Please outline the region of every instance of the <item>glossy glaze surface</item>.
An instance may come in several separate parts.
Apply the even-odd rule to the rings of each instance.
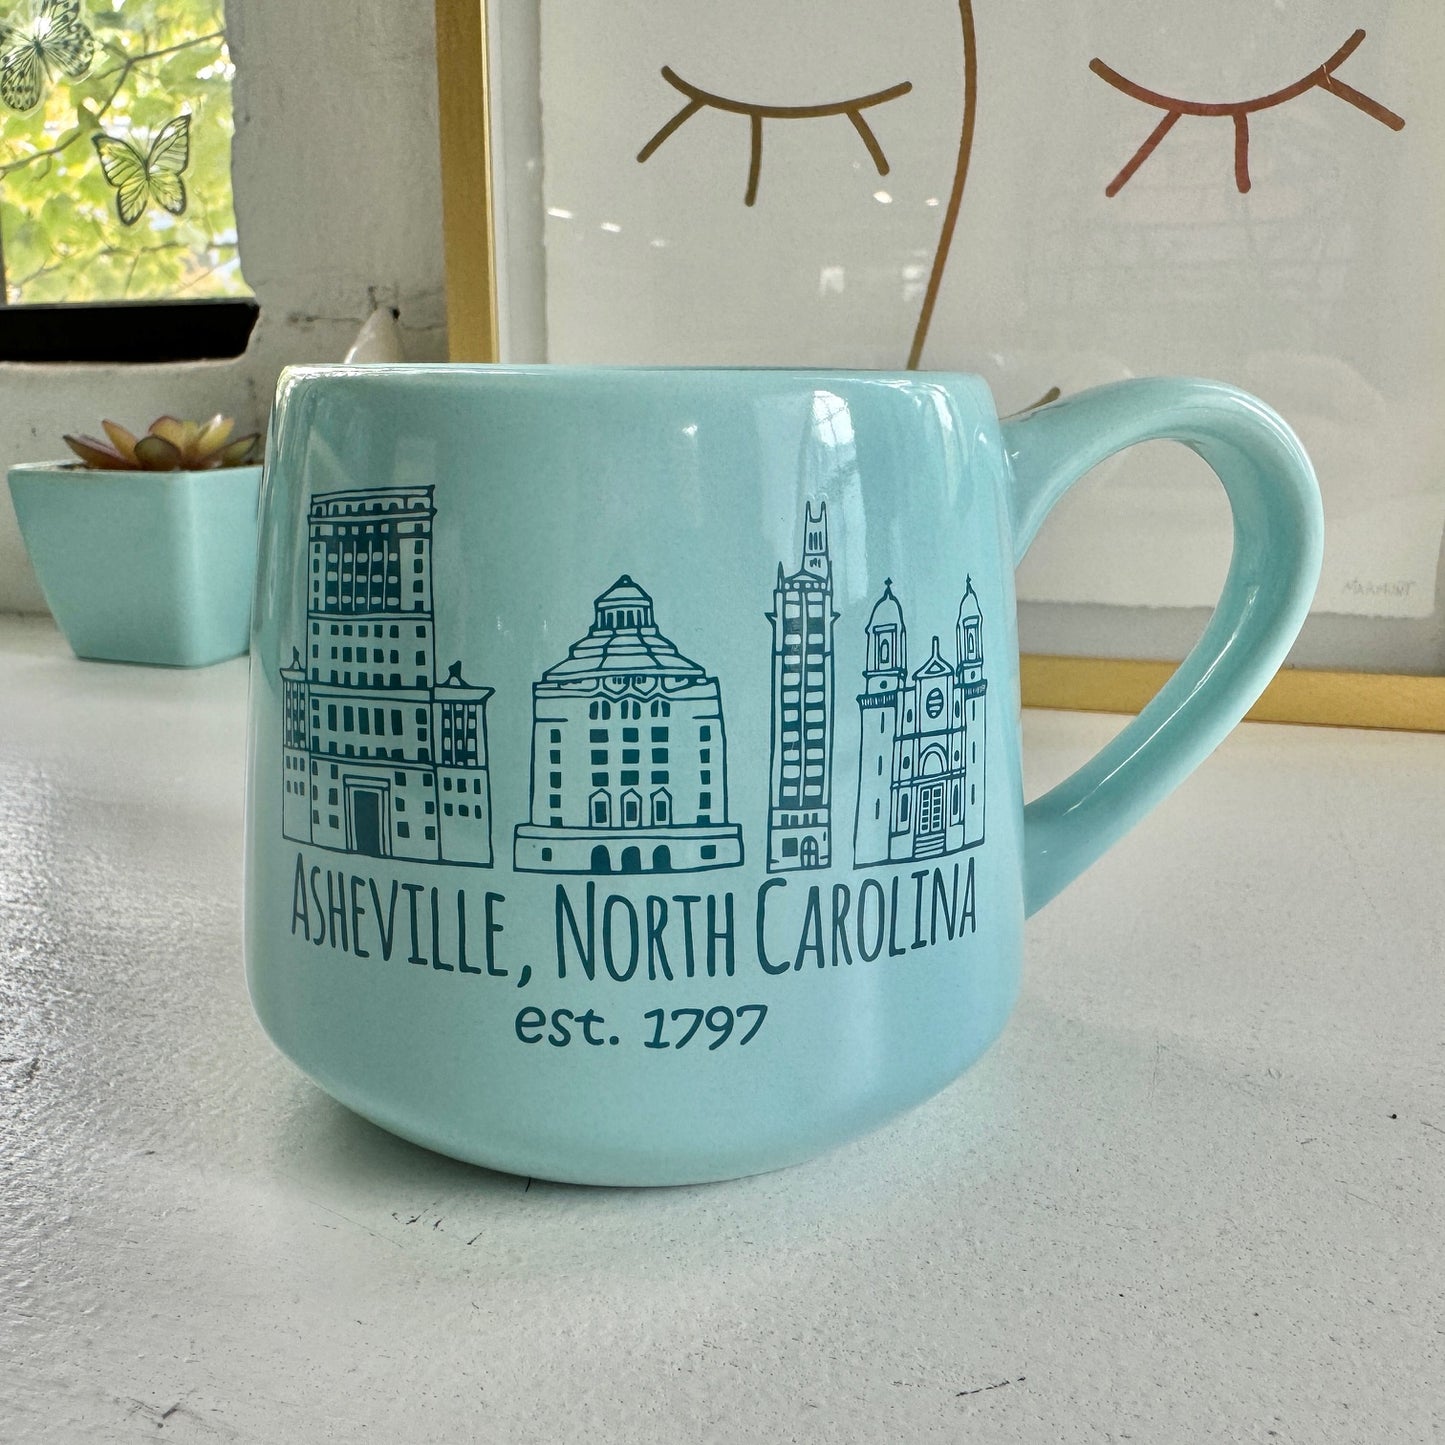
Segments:
[[[982,383],[963,377],[789,372],[400,367],[291,372],[281,385],[265,492],[254,639],[248,838],[248,969],[256,1010],[275,1041],[332,1094],[378,1123],[445,1153],[530,1175],[603,1184],[677,1183],[736,1176],[794,1162],[873,1127],[956,1078],[998,1034],[1017,994],[1022,922],[1204,757],[1265,683],[1302,619],[1318,565],[1318,496],[1304,455],[1276,417],[1231,389],[1176,381],[1109,389],[1001,429]],[[1161,432],[1212,448],[1248,535],[1216,629],[1162,707],[1176,720],[1148,747],[1130,733],[1090,773],[1036,805],[1025,833],[1018,748],[1013,563],[1048,506],[1096,456]]]

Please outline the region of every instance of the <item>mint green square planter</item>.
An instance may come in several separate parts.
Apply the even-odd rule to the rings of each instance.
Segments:
[[[19,526],[46,602],[75,654],[83,658],[185,667],[205,666],[246,652],[257,547],[257,512],[262,466],[188,472],[99,472],[61,463],[12,466],[7,476]]]

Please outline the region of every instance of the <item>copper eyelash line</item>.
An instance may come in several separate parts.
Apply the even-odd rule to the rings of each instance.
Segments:
[[[750,161],[744,203],[751,208],[756,201],[762,158],[762,128],[764,119],[809,119],[845,115],[855,128],[880,176],[889,174],[889,164],[877,139],[861,112],[867,109],[891,101],[911,91],[913,83],[906,81],[870,94],[827,104],[808,106],[773,106],[739,101],[706,91],[681,78],[667,65],[660,70],[664,79],[687,98],[687,104],[659,129],[637,154],[637,162],[644,163],[690,118],[705,108],[748,117],[750,124]]]
[[[1166,112],[1163,119],[1108,186],[1105,193],[1112,199],[1123,189],[1183,116],[1232,118],[1235,132],[1235,178],[1238,191],[1245,194],[1252,188],[1249,167],[1249,116],[1284,104],[1318,87],[1397,132],[1404,128],[1406,120],[1373,99],[1336,78],[1334,71],[1362,45],[1367,31],[1358,28],[1329,59],[1290,86],[1254,99],[1235,103],[1205,103],[1184,101],[1146,88],[1124,77],[1097,57],[1090,62],[1090,70],[1125,95]]]

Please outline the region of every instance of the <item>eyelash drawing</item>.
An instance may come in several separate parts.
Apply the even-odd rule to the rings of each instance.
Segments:
[[[682,79],[667,65],[660,71],[664,79],[687,98],[687,104],[656,132],[637,154],[637,162],[644,163],[688,120],[704,108],[712,108],[725,113],[748,116],[750,124],[750,159],[744,205],[752,207],[756,200],[761,166],[763,121],[767,119],[808,119],[845,115],[855,128],[880,176],[889,174],[889,164],[877,139],[863,115],[863,111],[895,99],[911,91],[913,83],[906,81],[874,93],[828,104],[809,106],[773,106],[743,102],[708,92]]]
[[[1366,38],[1366,30],[1358,29],[1329,59],[1295,83],[1280,90],[1252,100],[1222,104],[1190,102],[1160,94],[1128,80],[1097,57],[1090,62],[1090,70],[1125,95],[1165,111],[1165,116],[1105,190],[1106,196],[1113,198],[1123,189],[1183,116],[1232,118],[1235,134],[1235,183],[1240,194],[1249,192],[1252,184],[1249,169],[1249,117],[1291,101],[1316,88],[1341,99],[1397,133],[1404,128],[1406,120],[1368,96],[1339,80],[1334,73],[1359,47]]]

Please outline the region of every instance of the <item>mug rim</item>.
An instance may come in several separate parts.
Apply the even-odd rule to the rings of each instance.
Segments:
[[[404,361],[369,363],[301,363],[286,365],[279,374],[281,384],[297,380],[358,378],[363,377],[507,375],[522,377],[683,377],[698,378],[749,375],[806,379],[836,378],[854,381],[956,382],[966,380],[989,386],[978,373],[961,370],[921,370],[780,365],[610,364],[595,363]]]

